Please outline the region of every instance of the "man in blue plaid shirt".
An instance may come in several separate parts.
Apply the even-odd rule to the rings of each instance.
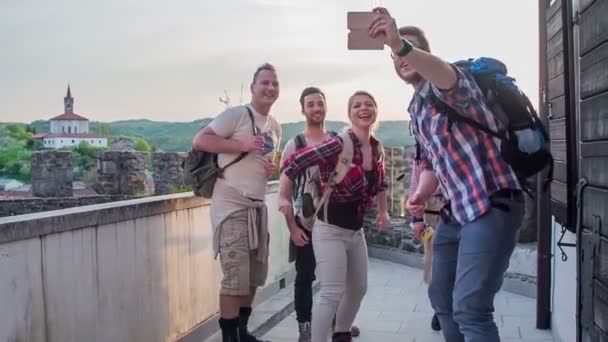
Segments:
[[[435,108],[431,99],[433,95],[460,113],[495,131],[500,125],[486,104],[482,92],[471,75],[431,54],[429,45],[423,31],[413,26],[398,29],[395,22],[386,9],[378,7],[369,32],[372,37],[382,36],[386,45],[391,48],[396,73],[406,82],[414,87],[415,93],[409,107],[414,135],[421,146],[422,171],[417,189],[408,199],[406,206],[413,215],[422,216],[424,204],[440,185],[443,196],[449,200],[448,211],[435,231],[433,246],[433,261],[429,297],[441,324],[442,331],[447,342],[500,342],[498,330],[493,318],[495,295],[502,285],[502,280],[515,246],[524,211],[523,197],[520,185],[514,172],[501,156],[499,142],[480,130],[460,122],[450,122],[445,114]]]

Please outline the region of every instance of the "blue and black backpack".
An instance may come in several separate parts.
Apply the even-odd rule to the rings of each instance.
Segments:
[[[453,64],[472,75],[484,95],[486,103],[504,129],[498,131],[494,131],[467,116],[462,115],[455,109],[444,103],[433,93],[431,100],[436,109],[447,116],[450,124],[456,121],[464,123],[474,127],[501,140],[501,154],[503,158],[512,168],[525,190],[529,193],[531,188],[527,181],[532,176],[536,175],[548,166],[549,170],[548,175],[543,185],[544,191],[552,180],[553,166],[553,159],[548,145],[549,137],[545,129],[528,97],[524,94],[516,84],[514,79],[508,76],[506,66],[499,60],[485,57],[475,59],[461,60]]]

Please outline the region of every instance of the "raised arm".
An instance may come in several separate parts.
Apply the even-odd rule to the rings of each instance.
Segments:
[[[401,56],[400,52],[406,53],[401,57],[406,60],[408,64],[426,80],[441,89],[451,89],[456,83],[456,72],[450,64],[436,56],[413,46],[407,42],[404,43],[399,33],[395,20],[385,8],[374,8],[375,15],[370,27],[370,37],[376,37],[383,34],[385,44],[391,48],[394,53]],[[403,46],[405,44],[410,46]]]

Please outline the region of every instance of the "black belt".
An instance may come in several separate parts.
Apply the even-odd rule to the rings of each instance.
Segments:
[[[522,190],[516,189],[501,189],[493,193],[492,197],[504,198],[516,200],[523,200],[523,194]]]
[[[506,204],[502,203],[495,202],[491,200],[493,198],[499,198],[510,199],[518,201],[523,201],[523,191],[518,189],[500,189],[493,193],[490,199],[491,202],[492,207],[505,211],[510,211],[510,206]],[[452,214],[449,200],[445,205],[440,211],[440,215],[444,222],[448,223]]]

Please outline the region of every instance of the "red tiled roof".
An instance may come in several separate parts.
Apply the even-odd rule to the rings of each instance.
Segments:
[[[36,134],[31,137],[31,139],[42,139],[48,135],[50,133],[38,133],[40,134]]]
[[[88,121],[88,119],[84,117],[74,113],[65,113],[60,115],[59,115],[50,119],[51,120],[75,120]]]
[[[46,133],[43,138],[102,138],[104,137],[91,133]]]

